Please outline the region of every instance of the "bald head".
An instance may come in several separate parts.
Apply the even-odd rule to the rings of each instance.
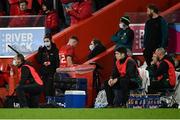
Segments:
[[[165,56],[166,52],[167,51],[163,48],[157,48],[155,52],[155,53],[160,60]]]

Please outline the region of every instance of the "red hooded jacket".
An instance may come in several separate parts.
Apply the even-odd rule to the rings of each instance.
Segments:
[[[91,1],[85,1],[83,2],[77,2],[72,5],[72,10],[68,11],[69,16],[70,14],[71,21],[71,25],[75,24],[80,21],[91,16],[92,14],[92,5]]]
[[[1,18],[0,19],[0,26],[4,24],[5,23],[3,23],[5,19]],[[4,11],[0,11],[0,16],[4,16],[5,14],[5,12]]]
[[[32,20],[28,17],[25,16],[28,15],[32,15],[32,14],[31,10],[27,9],[26,11],[19,11],[19,13],[13,18],[11,20],[9,24],[10,27],[27,27],[25,26],[29,27],[27,26],[31,27],[30,23],[31,23],[33,22],[29,20]]]
[[[10,15],[12,16],[13,15],[17,15],[19,11],[19,5],[18,0],[8,0],[10,5]]]
[[[46,15],[45,20],[45,27],[50,29],[54,30],[58,29],[59,23],[59,19],[58,15],[56,11],[51,11]]]

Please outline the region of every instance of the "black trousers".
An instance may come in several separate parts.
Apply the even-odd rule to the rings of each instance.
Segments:
[[[126,105],[127,100],[128,102],[129,93],[131,89],[137,89],[139,87],[137,83],[128,79],[124,78],[120,78],[119,80],[118,78],[118,82],[113,86],[111,88],[108,84],[108,80],[104,82],[104,85],[107,97],[108,105],[113,106],[122,106]]]
[[[148,88],[148,93],[152,94],[160,92],[166,92],[167,89],[173,89],[173,88],[169,83],[168,81],[164,80],[159,80],[161,81],[156,80],[152,80],[150,83],[150,86]]]
[[[53,88],[53,73],[52,75],[48,74],[49,75],[43,75],[42,78],[44,85],[44,90],[45,96],[53,96],[54,93],[52,92],[54,91]]]
[[[156,48],[151,48],[153,49],[148,48],[148,49],[145,48],[143,52],[143,55],[148,66],[152,65],[151,64],[152,59],[153,55],[154,51],[155,53]]]
[[[28,107],[37,108],[39,104],[39,97],[42,91],[42,86],[39,85],[35,83],[34,84],[20,85],[16,88],[16,92],[18,97],[18,99],[20,103],[20,107]]]

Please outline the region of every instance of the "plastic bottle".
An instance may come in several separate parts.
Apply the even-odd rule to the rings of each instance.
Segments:
[[[14,74],[13,68],[11,66],[10,71],[10,76],[12,77]]]

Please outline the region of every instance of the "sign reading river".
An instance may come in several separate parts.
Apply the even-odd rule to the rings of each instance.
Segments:
[[[9,48],[8,45],[10,45],[19,52],[26,56],[32,53],[38,49],[40,45],[43,45],[43,39],[45,32],[45,28],[43,27],[24,27],[20,28],[0,28],[0,57],[12,57],[17,54]]]

